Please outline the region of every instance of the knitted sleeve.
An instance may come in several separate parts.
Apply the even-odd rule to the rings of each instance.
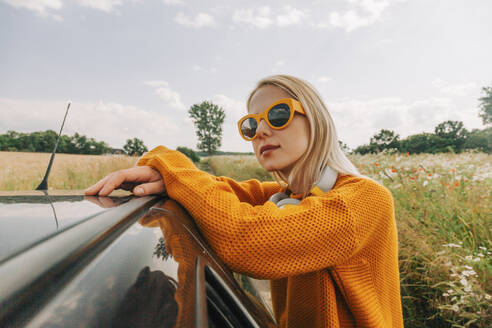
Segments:
[[[158,146],[147,153],[138,161],[137,165],[143,165],[154,166],[150,163],[160,154],[173,157],[173,161],[176,169],[182,170],[185,174],[193,172],[199,175],[204,179],[209,179],[216,182],[222,182],[223,187],[227,187],[228,190],[236,195],[239,201],[249,203],[255,205],[262,205],[268,200],[271,195],[281,190],[281,186],[276,182],[271,181],[267,182],[261,182],[255,179],[239,182],[227,177],[217,177],[197,169],[196,167],[187,157],[176,151],[170,150],[163,146]],[[166,178],[162,170],[155,166],[160,172],[163,177]],[[169,194],[169,186],[167,183],[169,179],[165,179],[167,189]],[[181,174],[176,172],[173,174]],[[175,153],[175,156],[170,155]],[[180,202],[183,206],[185,204]]]
[[[391,194],[383,187],[367,179],[348,177],[323,196],[311,196],[302,200],[299,205],[290,205],[281,209],[271,202],[266,201],[274,190],[268,186],[257,182],[238,183],[222,178],[216,178],[197,169],[187,157],[178,152],[159,147],[142,158],[138,165],[148,165],[158,170],[164,179],[169,196],[182,204],[194,218],[201,231],[216,253],[232,270],[263,279],[275,279],[320,270],[344,262],[370,243],[380,226],[393,217],[393,205]]]

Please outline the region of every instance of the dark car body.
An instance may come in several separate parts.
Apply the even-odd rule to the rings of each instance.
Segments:
[[[238,327],[270,327],[275,325],[272,315],[252,286],[245,279],[235,279],[232,273],[215,255],[199,232],[186,210],[173,200],[160,196],[138,198],[130,195],[109,197],[89,197],[78,194],[63,194],[51,192],[4,193],[0,198],[0,327]]]

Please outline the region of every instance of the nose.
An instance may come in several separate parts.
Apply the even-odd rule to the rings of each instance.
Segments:
[[[259,123],[256,131],[257,137],[270,136],[272,132],[271,128],[268,125],[264,119],[261,119]]]

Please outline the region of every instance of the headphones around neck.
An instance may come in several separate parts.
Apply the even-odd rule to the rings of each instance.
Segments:
[[[338,176],[338,172],[334,170],[330,167],[326,166],[324,170],[318,183],[311,189],[311,194],[319,196],[331,190],[335,184]],[[275,204],[280,208],[282,208],[287,205],[298,205],[301,201],[300,199],[292,198],[290,197],[291,193],[290,191],[288,192],[279,192],[272,195],[268,200],[271,201]]]

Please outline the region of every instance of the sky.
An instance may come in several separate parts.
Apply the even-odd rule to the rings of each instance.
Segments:
[[[182,146],[197,149],[195,130],[187,112],[192,105],[207,100],[221,106],[226,112],[221,151],[252,152],[252,146],[238,135],[236,121],[246,113],[245,100],[260,78],[275,74],[289,74],[305,79],[316,87],[326,103],[335,122],[339,138],[351,148],[364,144],[381,129],[391,129],[402,137],[422,132],[433,132],[436,125],[447,120],[463,121],[466,129],[483,128],[478,107],[482,87],[492,85],[492,45],[490,34],[492,30],[492,0],[451,0],[441,1],[419,0],[248,1],[134,0],[0,0],[0,134],[10,130],[25,132],[59,130],[68,101],[72,102],[63,133],[72,135],[76,132],[108,143],[111,147],[122,148],[128,138],[139,137],[150,149],[160,144],[172,148]]]

